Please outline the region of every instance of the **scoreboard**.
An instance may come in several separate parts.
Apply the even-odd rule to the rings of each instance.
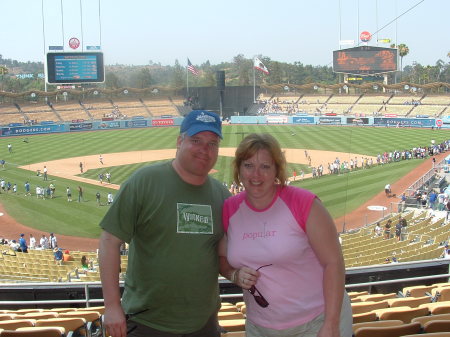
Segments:
[[[334,72],[361,75],[371,75],[397,71],[397,49],[368,46],[361,46],[352,48],[337,50],[333,51],[333,68]]]
[[[47,82],[51,84],[63,84],[86,83],[99,83],[104,82],[104,70],[103,53],[97,52],[74,52],[68,53],[62,52],[60,53],[47,53],[46,63],[47,75]]]

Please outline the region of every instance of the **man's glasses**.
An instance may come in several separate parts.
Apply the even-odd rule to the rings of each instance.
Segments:
[[[264,308],[268,306],[269,304],[269,303],[255,286],[254,285],[249,289],[248,290],[250,293],[254,298],[258,305],[259,305]],[[269,265],[264,265],[256,269],[256,271],[264,267],[270,266],[273,264],[267,264]]]

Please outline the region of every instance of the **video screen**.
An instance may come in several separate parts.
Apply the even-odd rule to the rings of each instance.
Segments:
[[[47,83],[54,84],[88,83],[99,83],[104,82],[104,70],[103,53],[97,52],[77,52],[67,53],[62,52],[58,53],[47,53]]]
[[[369,75],[397,71],[397,49],[366,46],[358,47],[333,51],[333,69],[335,72],[344,73],[365,75]]]

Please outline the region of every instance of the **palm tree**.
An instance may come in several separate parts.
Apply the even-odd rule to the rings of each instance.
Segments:
[[[402,63],[404,55],[405,57],[409,52],[409,47],[407,45],[403,44],[399,44],[398,47],[399,55],[401,59],[401,80],[402,78],[403,68]]]

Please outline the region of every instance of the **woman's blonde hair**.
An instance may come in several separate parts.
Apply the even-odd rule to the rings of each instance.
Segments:
[[[287,180],[286,167],[286,161],[284,153],[281,149],[280,145],[276,139],[272,135],[265,133],[258,134],[254,133],[245,137],[241,142],[235,152],[235,158],[233,162],[233,168],[234,180],[237,184],[241,184],[239,176],[239,170],[243,161],[248,159],[255,155],[260,150],[264,149],[268,151],[275,165],[276,171],[276,183],[284,186]]]

